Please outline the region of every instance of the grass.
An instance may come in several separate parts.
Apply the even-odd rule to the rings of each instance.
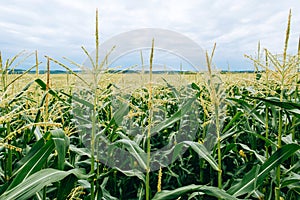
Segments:
[[[59,64],[67,70],[69,74],[11,74],[16,65],[27,57],[23,52],[10,60],[0,62],[0,200],[5,199],[299,199],[300,195],[299,187],[300,129],[299,78],[300,50],[294,56],[287,53],[291,16],[290,12],[282,56],[276,55],[258,46],[258,57],[245,56],[252,61],[256,72],[252,74],[217,73],[212,67],[214,47],[210,56],[207,52],[208,74],[120,74],[102,73],[103,61],[93,57],[83,48],[84,53],[89,57],[94,66],[93,73],[75,74],[69,66],[77,63],[64,64],[53,58],[46,57],[45,61],[50,70],[53,63]],[[36,58],[36,64],[30,68],[41,69],[41,62]],[[96,26],[96,51],[99,47],[98,30]],[[142,63],[146,62],[145,55],[141,53]],[[156,55],[150,54],[150,65]],[[153,50],[156,46],[153,40]]]

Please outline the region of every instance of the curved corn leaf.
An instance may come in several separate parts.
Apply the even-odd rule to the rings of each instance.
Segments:
[[[264,157],[260,155],[255,151],[251,149],[251,148],[246,145],[241,143],[236,143],[239,145],[245,150],[246,150],[253,153],[260,162],[263,163],[265,162],[265,157]]]
[[[100,199],[98,200],[102,199],[117,200],[119,199],[117,198],[112,196],[106,188],[105,190],[105,187],[107,184],[109,177],[105,177],[101,184],[99,189],[96,195],[95,199]]]
[[[145,183],[145,175],[140,171],[136,169],[127,170],[123,170],[117,167],[115,167],[113,168],[119,171],[129,177],[135,176],[137,177]]]
[[[197,142],[187,141],[182,142],[187,145],[193,149],[199,156],[207,161],[211,166],[214,170],[219,171],[218,165],[217,163],[205,147],[204,145]]]
[[[295,183],[299,185],[297,186],[300,186],[299,183],[300,185],[300,174],[293,173],[292,172],[290,176],[283,179],[282,182],[281,187],[283,187],[281,188],[286,187],[290,185]]]
[[[74,95],[71,95],[66,93],[62,91],[61,93],[66,96],[79,103],[83,105],[89,107],[87,108],[93,109],[94,107],[94,105],[93,104],[89,102]]]
[[[154,134],[168,127],[172,124],[173,124],[177,121],[181,119],[182,119],[183,115],[187,112],[192,109],[192,104],[195,100],[197,98],[191,98],[175,113],[169,118],[168,118],[164,120],[160,123],[151,129],[151,134]]]
[[[44,169],[37,172],[33,174],[26,179],[21,183],[15,187],[5,192],[0,196],[0,200],[7,200],[24,199],[28,199],[34,195],[35,195],[35,193],[40,191],[43,187],[55,182],[59,181],[71,174],[75,175],[78,178],[86,178],[86,174],[85,176],[79,169],[75,169],[68,171],[62,171],[54,169]]]
[[[271,170],[272,170],[286,160],[291,156],[297,151],[300,149],[300,145],[294,144],[289,144],[285,145],[276,151],[259,169],[258,173],[255,173],[257,170],[258,165],[253,167],[244,177],[240,182],[232,186],[228,191],[229,194],[231,194],[236,197],[240,196],[247,193],[251,192],[262,184],[265,178]]]
[[[204,159],[210,164],[213,169],[217,171],[219,170],[218,165],[210,153],[205,147],[204,145],[196,142],[189,141],[185,141],[175,145],[174,147],[167,151],[161,151],[155,152],[160,154],[160,157],[170,157],[171,160],[168,162],[174,162],[179,156],[183,154],[183,148],[189,147],[193,149],[200,157]],[[126,139],[121,139],[111,144],[114,145],[120,144],[124,145],[130,154],[133,155],[139,164],[143,169],[146,169],[146,154],[138,145],[138,144],[133,141]],[[171,157],[169,156],[172,155]]]
[[[72,189],[74,189],[75,185],[78,180],[78,179],[75,175],[71,174],[60,181],[59,186],[57,189],[57,199],[55,200],[64,200],[68,199],[68,195],[72,192]]]
[[[9,101],[8,105],[10,105],[18,100],[20,99],[18,98],[21,98],[23,94],[27,91],[34,82],[35,81],[32,81],[28,83],[21,91],[22,92],[20,92],[14,96],[14,98],[10,101]]]
[[[180,157],[185,151],[189,146],[194,151],[198,154],[198,155],[209,163],[214,170],[219,171],[218,165],[214,159],[211,155],[211,154],[206,148],[204,145],[197,142],[188,141],[184,141],[177,144],[170,149],[166,151],[158,151],[154,153],[159,154],[158,156],[161,157],[168,159],[169,159],[167,163],[172,163]],[[160,164],[163,166],[165,165],[161,162]]]
[[[254,99],[255,99],[266,102],[267,103],[271,105],[277,106],[293,113],[299,118],[300,118],[300,104],[298,103],[287,101],[280,101],[280,99],[272,97],[273,98],[268,98],[252,97],[248,97]]]
[[[262,124],[265,124],[265,122],[262,116],[256,111],[257,109],[256,107],[249,104],[245,101],[241,99],[231,98],[229,98],[227,99],[235,102],[242,106],[242,108],[250,114],[258,121]]]
[[[222,190],[216,187],[201,185],[196,185],[192,184],[192,185],[185,186],[178,188],[174,190],[163,190],[160,192],[156,193],[152,200],[164,200],[175,199],[187,193],[195,192],[196,191],[201,192],[210,196],[216,197],[221,199],[232,200],[236,200],[238,199],[234,197]]]
[[[141,167],[146,170],[147,169],[146,158],[146,154],[138,145],[138,144],[133,141],[126,139],[121,139],[111,144],[114,145],[121,144],[125,146],[130,154],[134,156]]]
[[[63,131],[59,129],[60,130],[52,130],[49,135],[47,133],[44,137],[37,142],[35,144],[24,158],[19,161],[16,165],[17,166],[11,178],[13,178],[11,183],[7,189],[7,191],[19,184],[25,179],[32,174],[42,169],[50,154],[54,151],[55,147],[58,153],[58,168],[63,168],[66,151],[66,140],[65,135]],[[45,138],[51,135],[48,141],[45,142]]]
[[[57,153],[58,161],[57,165],[58,169],[63,170],[64,166],[65,160],[66,151],[69,146],[69,141],[65,134],[63,130],[59,129],[58,129],[51,131],[53,137],[52,138],[54,142]]]
[[[67,104],[67,102],[60,98],[57,92],[54,90],[50,88],[48,91],[49,93],[50,94],[56,98],[60,100],[60,102],[65,103],[63,104]],[[38,79],[35,80],[36,83],[40,86],[43,91],[46,91],[46,83],[42,80],[38,78]]]
[[[55,147],[53,140],[49,140],[40,148],[38,150],[32,157],[28,156],[33,154],[31,153],[24,157],[25,163],[22,158],[23,165],[19,165],[21,166],[13,172],[13,180],[9,187],[8,186],[8,190],[14,187],[20,183],[29,176],[37,171],[38,171],[43,168],[45,163],[49,156],[53,151]],[[39,145],[36,148],[40,147],[41,143],[36,143]],[[40,140],[44,140],[43,138]]]
[[[233,128],[234,123],[239,119],[240,119],[240,117],[244,114],[240,111],[238,112],[237,112],[229,122],[224,128],[222,131],[223,133],[227,133],[225,132]],[[240,122],[239,120],[236,125],[234,127],[238,125]]]

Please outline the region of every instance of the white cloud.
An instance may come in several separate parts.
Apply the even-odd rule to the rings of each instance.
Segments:
[[[59,59],[63,56],[67,56],[79,62],[85,58],[80,48],[81,44],[93,51],[94,43],[95,9],[99,8],[100,38],[102,42],[120,33],[140,28],[164,28],[182,33],[194,40],[205,49],[210,50],[216,41],[217,47],[215,62],[221,67],[227,62],[235,67],[239,64],[245,65],[244,53],[250,54],[255,52],[258,41],[265,47],[270,48],[271,51],[280,52],[283,46],[288,13],[289,9],[292,8],[292,24],[290,46],[290,51],[295,51],[298,42],[300,22],[300,3],[293,0],[276,0],[270,1],[248,0],[239,1],[235,0],[189,0],[185,1],[173,0],[166,1],[150,0],[93,0],[89,1],[81,0],[54,0],[50,1],[32,0],[13,0],[0,2],[0,48],[2,52],[7,51],[9,57],[24,49],[33,50],[38,49],[43,54],[54,56]]]

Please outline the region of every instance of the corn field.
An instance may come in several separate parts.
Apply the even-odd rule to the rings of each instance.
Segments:
[[[14,69],[22,64],[23,52],[10,59],[4,60],[0,57],[0,196],[0,200],[27,199],[67,199],[71,200],[88,199],[192,199],[266,199],[287,200],[300,199],[300,96],[299,85],[300,41],[298,45],[298,54],[292,55],[287,53],[290,30],[291,12],[289,15],[284,46],[282,54],[274,54],[267,49],[262,49],[259,44],[256,56],[245,56],[253,63],[254,73],[245,75],[229,73],[223,74],[214,70],[213,61],[215,45],[211,53],[206,52],[207,73],[181,74],[179,78],[187,80],[187,86],[171,83],[174,75],[162,74],[161,84],[151,84],[158,75],[151,72],[155,39],[152,43],[152,52],[150,56],[150,74],[113,74],[102,71],[103,63],[97,56],[99,46],[98,35],[98,16],[96,20],[96,57],[94,58],[83,48],[84,52],[93,62],[93,73],[87,74],[73,72],[71,65],[79,65],[71,61],[67,65],[53,58],[45,57],[45,62],[39,63],[37,52],[28,56],[36,56],[36,64],[21,74],[15,74]],[[128,86],[128,80],[142,79],[146,84],[128,93],[119,88],[118,82]],[[63,75],[54,75],[50,72],[52,64],[57,64],[65,68],[68,73]],[[46,74],[38,74],[38,68],[46,66]],[[28,74],[34,68],[37,74]]]

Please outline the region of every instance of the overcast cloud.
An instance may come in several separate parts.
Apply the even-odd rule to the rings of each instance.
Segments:
[[[290,46],[289,51],[295,53],[300,32],[300,2],[296,0],[212,0],[170,0],[166,1],[150,0],[52,0],[46,1],[40,0],[12,0],[0,2],[0,50],[4,59],[11,57],[24,49],[30,52],[38,49],[41,61],[46,54],[59,60],[64,56],[81,63],[85,60],[85,56],[80,47],[85,46],[89,51],[93,51],[94,47],[95,13],[97,7],[99,11],[99,18],[100,38],[101,44],[112,37],[124,32],[142,28],[161,28],[175,31],[184,35],[195,41],[205,50],[211,51],[213,44],[217,43],[215,62],[219,68],[226,69],[228,64],[232,70],[250,69],[250,61],[244,58],[244,54],[255,55],[258,40],[264,48],[268,48],[271,52],[278,53],[282,52],[289,9],[292,8],[292,16]]]

